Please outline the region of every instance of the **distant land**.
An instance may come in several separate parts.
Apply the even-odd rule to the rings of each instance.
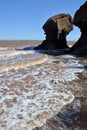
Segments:
[[[8,46],[12,47],[23,46],[28,46],[35,45],[33,46],[37,45],[36,46],[42,43],[43,40],[0,40],[0,47],[10,47]],[[74,41],[67,41],[67,43],[70,47],[71,46],[76,42]]]

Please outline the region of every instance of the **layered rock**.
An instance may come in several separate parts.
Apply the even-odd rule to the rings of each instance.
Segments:
[[[74,16],[73,24],[80,28],[81,32],[81,35],[79,39],[76,43],[70,50],[70,51],[72,54],[81,55],[87,55],[87,0],[76,12]]]
[[[41,49],[46,50],[59,49],[68,48],[67,44],[66,37],[73,28],[72,21],[72,16],[71,18],[70,14],[58,14],[54,16],[50,18],[49,18],[43,26],[43,29],[46,35],[46,39],[42,42],[43,43],[35,48],[36,49]]]

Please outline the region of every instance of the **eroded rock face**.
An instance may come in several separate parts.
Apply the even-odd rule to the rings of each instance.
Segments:
[[[83,55],[87,55],[87,0],[76,12],[74,16],[74,20],[73,21],[74,25],[75,25],[80,28],[81,32],[81,35],[79,39],[76,43],[70,50],[72,54]]]
[[[72,21],[72,17],[68,14],[58,14],[48,19],[44,25],[43,24],[43,29],[46,35],[46,40],[43,41],[42,44],[35,48],[37,49],[50,50],[55,49],[59,49],[68,48],[67,44],[66,37],[73,28]]]

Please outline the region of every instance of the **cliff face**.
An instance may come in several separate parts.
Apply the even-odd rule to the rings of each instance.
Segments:
[[[79,39],[76,43],[70,50],[72,54],[81,55],[86,55],[87,53],[87,0],[76,12],[74,16],[73,24],[78,27],[80,28],[81,34],[81,35]]]

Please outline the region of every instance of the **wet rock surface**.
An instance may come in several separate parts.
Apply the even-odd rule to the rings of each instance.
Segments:
[[[72,54],[81,55],[87,55],[87,12],[86,14],[87,10],[87,0],[76,12],[74,16],[73,24],[78,27],[79,27],[80,31],[81,31],[81,35],[79,39],[75,44],[70,50],[72,53]]]
[[[73,28],[72,21],[72,16],[71,18],[70,14],[58,14],[54,16],[50,18],[49,18],[43,26],[43,29],[46,35],[46,40],[43,41],[42,44],[34,48],[37,49],[50,50],[55,49],[59,49],[68,48],[67,44],[66,37]]]

